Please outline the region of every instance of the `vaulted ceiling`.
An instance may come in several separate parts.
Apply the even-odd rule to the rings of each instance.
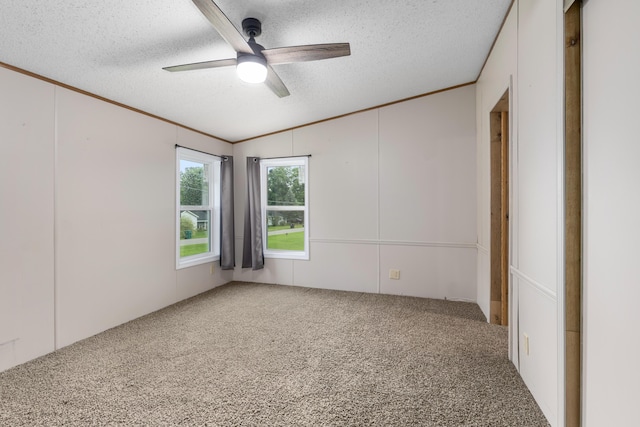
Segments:
[[[165,66],[235,57],[235,52],[190,0],[113,0],[100,2],[81,0],[0,0],[0,62],[22,69],[232,142],[333,117],[462,84],[475,81],[488,54],[512,0],[407,0],[395,2],[384,0],[214,0],[239,31],[244,18],[253,17],[262,21],[262,35],[256,40],[266,48],[337,42],[350,42],[351,56],[320,61],[277,65],[273,66],[292,95],[280,99],[263,84],[249,84],[238,80],[233,67],[173,73],[162,70]]]

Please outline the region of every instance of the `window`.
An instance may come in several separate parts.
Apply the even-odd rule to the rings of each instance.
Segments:
[[[219,258],[220,200],[220,158],[180,147],[177,151],[176,204],[176,268],[178,269],[213,261]]]
[[[261,160],[261,194],[262,218],[265,223],[263,227],[263,240],[265,244],[264,257],[309,260],[308,183],[308,157],[295,157],[297,158],[273,159]]]

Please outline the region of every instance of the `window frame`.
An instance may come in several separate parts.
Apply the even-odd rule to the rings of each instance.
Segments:
[[[309,219],[309,160],[308,156],[302,156],[298,157],[294,157],[267,159],[260,160],[261,201],[262,223],[263,253],[265,258],[273,258],[303,260],[309,260],[309,238],[310,234]],[[267,173],[269,167],[303,166],[304,170],[305,196],[305,203],[302,208],[287,206],[267,206],[267,198],[268,194],[267,187],[268,180]],[[294,211],[304,211],[304,251],[281,250],[268,249],[267,244],[268,223],[267,210]]]
[[[222,159],[220,157],[181,147],[176,147],[176,180],[175,207],[176,225],[174,236],[176,240],[175,244],[176,270],[194,266],[215,261],[220,259],[220,202],[221,182],[220,167]],[[180,230],[181,214],[183,210],[204,211],[209,211],[209,224],[208,228],[209,244],[209,251],[185,257],[180,257]],[[209,165],[207,178],[209,184],[208,205],[180,205],[181,183],[180,177],[182,160],[195,162]]]

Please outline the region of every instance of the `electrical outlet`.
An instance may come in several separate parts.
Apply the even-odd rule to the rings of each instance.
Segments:
[[[390,279],[399,280],[400,278],[400,270],[394,269],[390,269],[389,272],[389,277]]]
[[[524,350],[525,355],[529,356],[530,354],[530,344],[529,337],[526,333],[524,334],[523,335],[524,340],[523,344]]]
[[[215,271],[215,267],[214,264],[211,264],[210,267],[210,275],[213,275]]]

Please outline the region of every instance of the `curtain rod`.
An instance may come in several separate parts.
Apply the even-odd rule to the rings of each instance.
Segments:
[[[195,149],[188,147],[182,146],[178,144],[175,144],[175,148],[184,148],[201,153],[215,156],[219,157],[225,160],[228,160],[229,156],[227,155],[220,155],[212,153],[210,153]]]
[[[312,157],[311,153],[306,155],[302,155],[288,156],[272,157],[264,158],[260,158],[260,160],[264,160],[279,159],[291,158],[302,157]]]

